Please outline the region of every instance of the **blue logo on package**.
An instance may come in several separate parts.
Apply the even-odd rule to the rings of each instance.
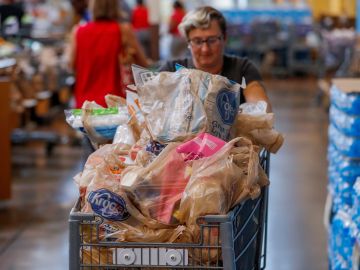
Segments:
[[[99,190],[91,192],[88,197],[88,201],[90,204],[93,211],[97,214],[109,220],[118,221],[122,221],[127,219],[130,215],[126,208],[126,204],[124,200],[121,196],[110,191],[106,189],[99,189]]]
[[[175,63],[175,70],[178,71],[184,68],[185,68],[185,67],[177,63]]]
[[[234,123],[236,115],[237,115],[238,107],[238,96],[234,92],[224,89],[223,89],[219,91],[216,101],[217,107],[221,117],[224,124],[231,125]]]

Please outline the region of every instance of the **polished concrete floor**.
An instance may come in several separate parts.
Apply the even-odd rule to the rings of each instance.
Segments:
[[[271,183],[270,189],[267,264],[267,270],[320,270],[327,269],[326,234],[322,221],[326,192],[327,112],[316,104],[317,88],[315,79],[298,78],[282,80],[267,80],[266,83],[276,117],[276,129],[284,133],[286,141],[281,150],[271,157],[270,179]],[[69,212],[77,197],[77,191],[72,178],[82,167],[82,149],[78,146],[65,145],[57,146],[50,157],[46,156],[44,147],[39,143],[23,146],[15,145],[12,151],[13,187],[11,200],[0,202],[0,270],[59,270],[68,268],[68,227],[67,220]],[[61,124],[54,128],[67,134],[67,127]]]

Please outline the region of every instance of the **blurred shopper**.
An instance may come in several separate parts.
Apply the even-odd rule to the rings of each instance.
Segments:
[[[147,56],[149,57],[151,52],[150,53],[151,43],[151,37],[150,26],[148,18],[148,9],[144,4],[143,0],[136,0],[137,3],[135,7],[132,12],[131,20],[133,28],[134,28],[137,38],[145,50]]]
[[[0,3],[0,14],[1,32],[1,36],[13,35],[18,34],[19,31],[21,27],[22,22],[22,18],[24,15],[24,11],[23,7],[21,3],[17,3],[16,4],[14,0],[3,0],[1,5]]]
[[[131,15],[132,11],[130,7],[126,1],[127,0],[118,0],[120,11],[119,10],[120,16],[120,22],[125,22],[130,23],[131,21]]]
[[[133,32],[130,24],[122,23],[118,24],[118,0],[89,0],[89,8],[91,15],[92,21],[82,25],[75,26],[72,33],[69,50],[69,62],[75,73],[76,80],[74,94],[76,107],[80,108],[86,100],[95,101],[102,106],[106,106],[104,99],[105,94],[113,94],[125,97],[124,84],[124,74],[120,69],[125,65],[135,63],[146,67],[148,63],[143,51],[136,38]]]
[[[175,62],[188,68],[195,68],[213,74],[218,74],[241,84],[244,76],[247,85],[240,98],[240,103],[249,102],[255,102],[260,100],[264,100],[269,104],[268,111],[271,111],[270,103],[263,86],[261,76],[258,70],[248,59],[224,54],[227,35],[226,34],[226,22],[224,16],[217,10],[208,6],[204,6],[188,13],[183,19],[179,27],[180,32],[186,37],[191,54],[191,57],[173,61],[169,61],[160,67],[160,71],[175,71]]]
[[[85,23],[89,21],[90,21],[90,17],[88,9],[88,0],[71,0],[71,2],[73,9],[74,14],[73,25],[75,25],[81,23]]]
[[[182,57],[186,54],[187,50],[187,44],[186,39],[182,36],[180,34],[178,27],[184,17],[186,13],[185,9],[180,1],[175,1],[173,4],[173,12],[170,18],[169,27],[169,33],[171,34],[171,38],[170,49],[171,58],[175,58]]]

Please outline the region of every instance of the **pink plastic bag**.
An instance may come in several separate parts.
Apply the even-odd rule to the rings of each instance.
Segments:
[[[177,147],[176,150],[179,153],[186,154],[184,161],[200,159],[200,158],[212,156],[214,154],[224,146],[226,142],[217,137],[211,135],[207,133],[202,133],[193,139]]]

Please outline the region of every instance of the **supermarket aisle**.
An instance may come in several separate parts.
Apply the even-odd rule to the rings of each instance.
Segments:
[[[12,192],[13,200],[0,203],[0,269],[9,270],[35,269],[42,270],[52,269],[57,270],[67,269],[68,247],[68,240],[67,221],[70,210],[78,193],[71,178],[81,169],[82,148],[64,145],[54,147],[52,155],[48,158],[45,151],[44,143],[36,142],[27,146],[15,145],[12,151],[13,187]],[[70,131],[60,116],[60,121],[53,123],[52,128],[64,135]]]
[[[268,270],[302,270],[306,269],[317,270],[327,269],[326,240],[326,233],[322,222],[326,191],[327,177],[326,179],[327,116],[324,109],[317,106],[315,101],[316,91],[316,81],[300,78],[289,81],[275,81],[267,84],[276,117],[276,128],[285,134],[285,143],[278,153],[272,156],[270,171],[271,181],[270,193],[268,239]]]
[[[322,223],[322,215],[326,189],[326,134],[327,116],[323,109],[317,107],[314,101],[316,83],[313,81],[302,78],[285,81],[272,81],[266,82],[277,118],[276,125],[277,129],[286,135],[286,143],[278,154],[272,157],[271,166],[271,180],[267,270],[298,270],[308,269],[315,270],[326,269],[326,235]],[[44,147],[34,145],[30,147],[16,146],[13,150],[13,200],[0,203],[0,270],[49,270],[60,270],[67,269],[68,257],[67,253],[68,237],[67,219],[69,211],[77,196],[77,192],[71,178],[81,169],[81,148],[72,146],[57,146],[52,156],[46,160]]]

